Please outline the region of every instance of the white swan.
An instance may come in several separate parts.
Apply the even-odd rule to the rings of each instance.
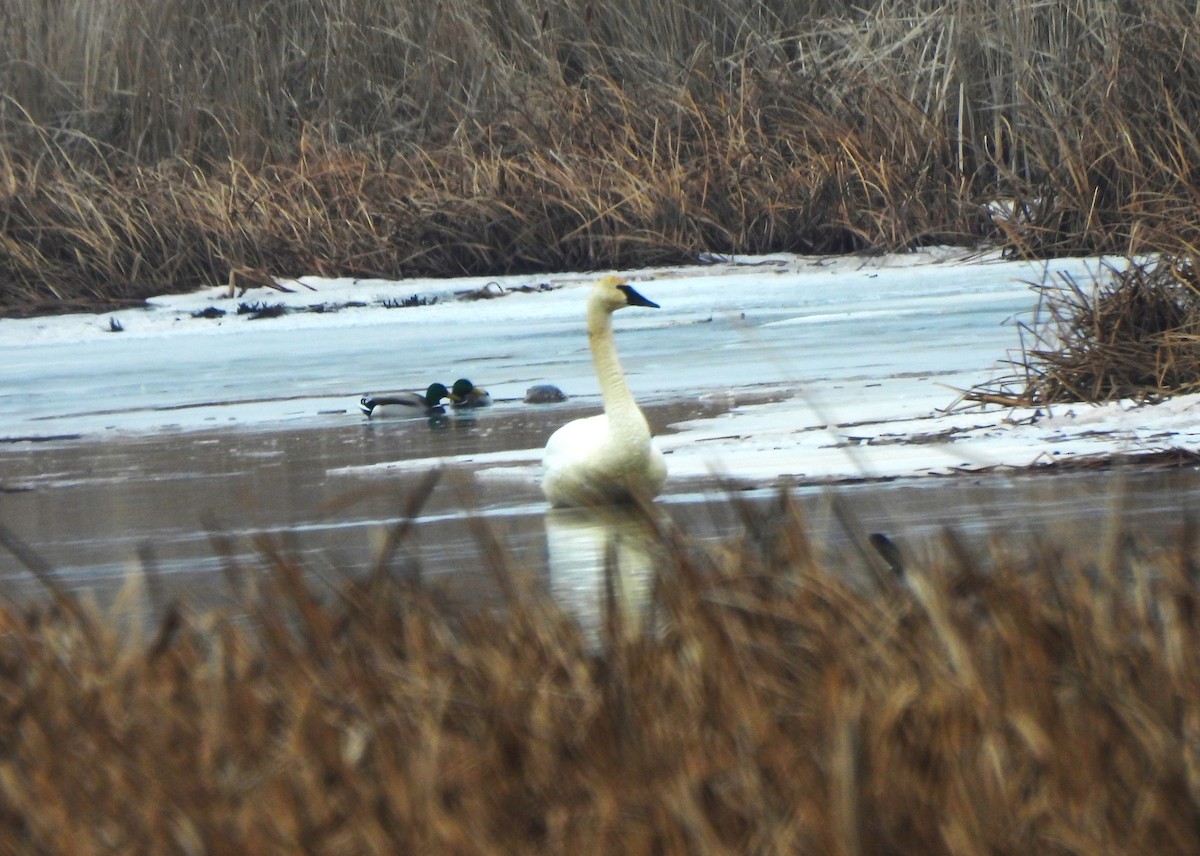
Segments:
[[[552,434],[546,445],[543,458],[543,491],[553,506],[601,505],[629,501],[636,497],[649,499],[661,492],[668,470],[662,453],[652,445],[648,423],[629,390],[619,362],[613,337],[611,313],[627,306],[658,307],[617,276],[608,275],[601,278],[592,289],[587,306],[587,323],[590,349],[603,400],[604,414],[567,423]]]

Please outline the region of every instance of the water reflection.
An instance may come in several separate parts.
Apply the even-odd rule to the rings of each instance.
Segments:
[[[616,507],[594,509],[550,509],[544,517],[550,591],[556,602],[575,618],[588,638],[594,642],[599,641],[606,616],[619,619],[627,632],[641,625],[651,598],[656,562],[662,549],[655,534],[656,526],[644,511]],[[607,606],[611,603],[617,608],[615,612]]]

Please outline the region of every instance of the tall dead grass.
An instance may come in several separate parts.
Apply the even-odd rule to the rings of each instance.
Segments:
[[[382,275],[479,273],[646,264],[693,259],[701,252],[894,250],[922,243],[996,241],[1020,256],[1091,252],[1185,251],[1198,243],[1193,188],[1200,66],[1194,15],[1180,4],[1159,0],[1134,7],[1111,0],[1025,0],[1008,4],[879,0],[865,5],[701,0],[652,7],[626,0],[575,3],[294,0],[267,4],[150,0],[13,0],[0,16],[0,305],[139,295],[225,280],[233,268],[254,267],[285,276],[312,271]],[[982,212],[999,197],[1032,216],[995,219]]]
[[[972,551],[949,534],[927,560],[908,549],[900,573],[868,573],[858,560],[827,561],[808,539],[797,509],[785,500],[771,519],[747,510],[754,534],[705,550],[664,529],[651,609],[640,620],[610,595],[598,648],[565,614],[496,562],[504,608],[454,606],[430,588],[383,573],[320,598],[288,554],[265,543],[257,593],[245,596],[246,618],[200,616],[177,604],[145,636],[122,628],[61,591],[48,604],[0,607],[0,833],[6,852],[471,853],[1194,853],[1200,845],[1200,625],[1194,527],[1166,548],[1117,537],[1099,562],[1055,540]]]

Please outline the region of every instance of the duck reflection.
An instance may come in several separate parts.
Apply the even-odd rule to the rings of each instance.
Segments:
[[[645,511],[615,507],[598,508],[556,508],[544,514],[550,591],[556,602],[577,620],[588,639],[595,644],[600,641],[606,619],[612,628],[620,627],[624,633],[634,632],[641,626],[651,599],[656,561],[661,552],[654,522]]]

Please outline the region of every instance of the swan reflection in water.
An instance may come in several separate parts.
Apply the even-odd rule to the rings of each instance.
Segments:
[[[555,601],[577,620],[589,642],[598,643],[602,637],[606,615],[619,618],[625,633],[635,632],[642,625],[652,595],[655,568],[662,551],[654,523],[645,510],[615,506],[588,508],[554,508],[544,515],[550,592]],[[615,610],[609,615],[610,598]]]

